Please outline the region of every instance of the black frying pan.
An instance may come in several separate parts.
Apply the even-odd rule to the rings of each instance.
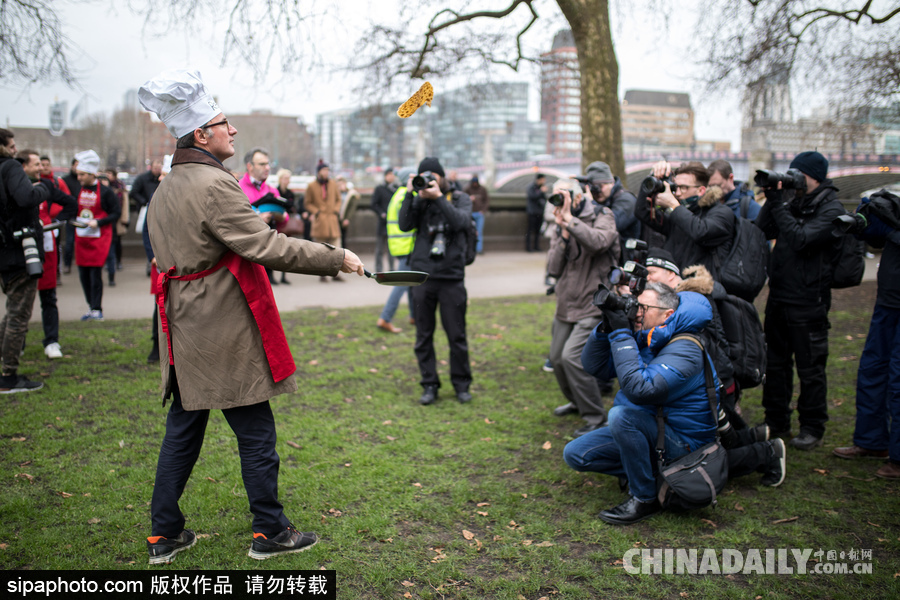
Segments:
[[[375,280],[379,284],[389,286],[417,286],[425,282],[428,278],[428,274],[424,272],[414,271],[393,271],[372,273],[367,270],[363,270],[366,276]]]

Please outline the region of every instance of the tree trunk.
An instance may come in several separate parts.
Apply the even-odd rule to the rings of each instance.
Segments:
[[[611,35],[608,0],[556,0],[571,28],[578,54],[581,88],[582,166],[598,160],[608,163],[613,173],[624,180],[625,168],[622,141],[620,108],[618,98],[618,66]]]

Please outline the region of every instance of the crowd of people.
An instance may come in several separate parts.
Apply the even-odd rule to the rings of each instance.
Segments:
[[[832,222],[845,213],[828,178],[828,161],[818,152],[802,152],[790,163],[794,173],[766,184],[758,198],[725,161],[672,165],[660,161],[637,195],[628,190],[605,162],[591,162],[584,174],[558,180],[550,187],[540,173],[527,191],[526,252],[541,251],[541,237],[549,238],[547,273],[556,300],[548,359],[565,403],[554,410],[556,417],[577,414],[582,421],[563,454],[570,468],[613,475],[628,496],[598,517],[615,526],[635,523],[662,511],[657,484],[658,467],[719,439],[727,450],[730,477],[760,472],[762,485],[779,486],[785,479],[787,446],[803,452],[821,446],[828,419],[826,369],[832,277],[841,250]],[[311,548],[318,536],[294,528],[279,501],[275,422],[268,399],[297,389],[294,365],[270,286],[289,284],[288,272],[317,276],[321,282],[342,281],[342,274],[365,274],[363,262],[346,247],[346,233],[361,196],[343,177],[333,178],[324,160],[302,195],[290,190],[290,171],[278,171],[276,187],[266,183],[272,170],[268,150],[256,146],[243,157],[244,171],[238,178],[222,164],[233,155],[235,130],[195,72],[175,70],[148,81],[138,92],[142,105],[159,116],[177,141],[175,155],[153,162],[128,192],[92,149],[76,155],[70,175],[56,180],[48,160],[32,150],[17,151],[12,132],[0,129],[0,175],[3,185],[0,273],[8,309],[0,327],[0,393],[38,390],[42,385],[18,373],[18,362],[35,298],[40,290],[46,356],[60,358],[55,291],[58,267],[53,219],[68,221],[58,269],[69,273],[74,259],[89,309],[82,321],[103,320],[103,269],[111,287],[121,263],[121,236],[129,225],[129,202],[134,202],[146,251],[154,301],[154,346],[147,360],[160,363],[163,403],[170,402],[151,504],[150,564],[167,563],[198,540],[179,509],[179,501],[200,451],[210,409],[221,409],[238,440],[244,481],[254,519],[250,556],[258,559]],[[387,170],[370,203],[377,217],[375,268],[427,273],[422,285],[394,288],[375,326],[399,334],[394,318],[402,296],[409,296],[409,323],[416,327],[414,353],[420,372],[421,406],[438,402],[441,385],[433,343],[438,313],[449,342],[449,380],[457,402],[471,403],[473,379],[466,330],[466,267],[483,249],[483,225],[491,198],[476,176],[463,188],[436,157],[426,157],[414,170]],[[900,375],[896,374],[900,305],[896,274],[900,233],[874,216],[858,234],[885,248],[873,326],[860,365],[858,423],[852,446],[835,449],[839,458],[890,458],[877,475],[900,479],[900,428],[890,429],[888,416],[900,418]],[[769,292],[764,330],[751,304],[756,294],[727,276],[737,248],[745,259],[759,254],[767,260]],[[735,308],[765,337],[764,366],[748,374],[744,341],[731,335]],[[741,390],[761,383],[765,421],[752,427],[742,419]],[[797,403],[799,430],[793,435],[792,392],[795,363],[801,390]],[[219,349],[241,345],[243,353],[223,354]],[[218,326],[225,314],[230,327]]]

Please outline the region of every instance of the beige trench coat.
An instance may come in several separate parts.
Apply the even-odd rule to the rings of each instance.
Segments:
[[[311,214],[316,216],[311,228],[311,236],[316,239],[332,239],[341,237],[341,229],[339,219],[341,208],[341,199],[337,181],[332,179],[328,181],[325,198],[323,196],[321,184],[317,180],[308,184],[305,194],[305,209]]]
[[[325,245],[287,237],[269,228],[252,209],[235,178],[216,161],[204,153],[191,149],[182,149],[175,152],[172,170],[161,183],[148,210],[147,220],[151,242],[161,273],[175,265],[177,275],[196,273],[214,267],[229,249],[245,259],[279,271],[332,276],[339,272],[345,252]],[[235,277],[226,268],[194,281],[170,281],[166,309],[181,400],[185,410],[222,409],[254,404],[297,389],[294,375],[278,383],[273,380],[257,326]],[[164,400],[168,395],[172,384],[165,336],[160,327],[161,372]]]

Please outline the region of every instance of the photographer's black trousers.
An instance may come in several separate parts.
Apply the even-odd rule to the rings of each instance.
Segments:
[[[467,292],[463,280],[450,280],[430,279],[421,285],[412,288],[416,329],[415,353],[420,370],[422,386],[433,385],[440,387],[440,382],[436,368],[436,361],[433,341],[436,324],[436,311],[439,307],[442,325],[447,335],[450,351],[450,372],[452,387],[458,392],[468,390],[472,379],[466,335],[466,326]]]
[[[828,330],[830,326],[827,317],[828,307],[823,304],[808,306],[791,305],[769,300],[766,307],[765,332],[767,347],[767,365],[762,404],[765,410],[765,420],[774,433],[791,430],[791,402],[793,391],[793,370],[795,361],[800,382],[800,394],[797,401],[797,407],[801,432],[807,432],[819,438],[823,436],[827,419],[827,390],[826,367],[828,355]]]

